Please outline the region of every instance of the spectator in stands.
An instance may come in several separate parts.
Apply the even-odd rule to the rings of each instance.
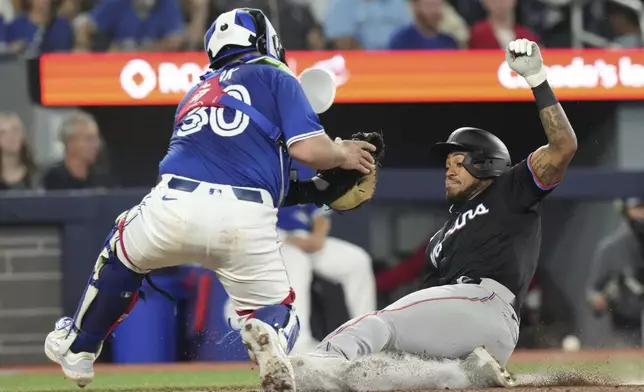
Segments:
[[[58,15],[69,20],[74,20],[78,15],[81,8],[81,4],[82,0],[62,0],[58,13]]]
[[[118,52],[135,51],[178,51],[184,43],[184,27],[183,18],[178,0],[104,0],[97,3],[90,13],[88,18],[79,21],[76,31],[76,51],[80,52],[99,49]]]
[[[320,24],[323,20],[327,10],[329,0],[293,0],[297,3],[306,5],[310,8],[314,18]]]
[[[4,19],[5,22],[10,22],[14,17],[15,11],[13,3],[8,1],[3,1],[5,2],[0,2],[0,19]]]
[[[444,1],[443,16],[439,26],[439,31],[453,37],[457,42],[460,48],[467,48],[469,37],[469,26],[466,21],[452,5],[448,1]]]
[[[414,23],[402,28],[395,33],[390,40],[389,49],[429,50],[434,49],[457,49],[459,45],[453,37],[440,31],[440,24],[443,19],[444,4],[444,0],[408,0],[410,4],[414,18]]]
[[[628,48],[637,48],[643,46],[642,33],[639,23],[639,18],[636,12],[632,9],[616,3],[608,2],[605,4],[608,17],[608,22],[615,36],[613,43],[619,47]]]
[[[531,30],[516,23],[515,19],[516,7],[516,0],[483,0],[488,15],[487,19],[474,24],[470,32],[469,49],[504,49],[510,41],[517,39],[527,39],[532,41],[539,42],[539,38]]]
[[[386,49],[393,34],[400,29],[412,22],[412,16],[405,0],[330,0],[324,22],[324,34],[331,42],[333,49]]]
[[[349,317],[353,318],[375,310],[376,306],[375,284],[371,258],[366,251],[355,245],[337,238],[328,236],[331,224],[326,210],[312,205],[291,206],[278,209],[278,231],[283,244],[281,251],[291,284],[296,294],[295,306],[300,320],[300,337],[295,347],[296,352],[307,352],[317,344],[312,335],[310,323],[311,315],[311,284],[314,272],[325,279],[342,284]],[[302,174],[314,174],[297,163],[300,178],[307,178]]]
[[[4,53],[7,49],[7,42],[6,29],[7,27],[5,23],[4,18],[1,14],[0,16],[0,53]]]
[[[28,142],[26,138],[24,126],[19,116],[13,113],[0,113],[0,190],[7,190],[30,189],[36,187],[37,177],[37,170],[32,152]]]
[[[49,190],[60,189],[77,189],[110,187],[115,185],[113,180],[107,171],[99,169],[95,164],[99,153],[100,143],[100,137],[97,123],[91,115],[77,110],[65,117],[61,123],[59,136],[65,150],[63,161],[50,168],[44,176],[44,187]]]
[[[219,12],[224,12],[234,8],[247,7],[260,9],[267,15],[274,25],[274,28],[279,32],[280,38],[285,49],[290,50],[320,50],[324,49],[326,44],[321,27],[314,18],[310,6],[307,4],[299,3],[292,0],[280,0],[278,3],[270,0],[217,0],[217,8]]]
[[[24,13],[16,17],[9,25],[7,29],[7,40],[9,43],[9,51],[16,53],[22,53],[27,52],[31,54],[36,54],[50,52],[68,52],[73,48],[74,42],[74,34],[72,25],[70,20],[58,16],[58,7],[52,7],[52,0],[29,0],[26,4],[27,6]]]
[[[622,210],[624,217],[624,224],[614,233],[600,242],[597,247],[590,273],[587,292],[587,299],[590,307],[597,316],[609,313],[614,331],[619,335],[619,344],[626,346],[642,346],[642,314],[644,307],[641,297],[644,289],[644,199],[631,198],[624,201]]]
[[[210,0],[182,0],[181,5],[185,26],[186,24],[185,32],[184,49],[192,51],[196,51],[203,50],[203,46],[204,34],[208,27],[208,24],[216,18],[216,14],[212,11],[215,9]]]

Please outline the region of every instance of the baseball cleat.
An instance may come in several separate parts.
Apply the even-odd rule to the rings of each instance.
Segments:
[[[477,347],[461,364],[462,368],[465,370],[474,387],[512,387],[516,386],[517,382],[513,375],[500,365],[484,347]]]
[[[61,352],[61,344],[67,339],[70,330],[73,324],[73,320],[67,316],[58,320],[56,324],[55,330],[49,333],[46,338],[44,348],[46,356],[53,362],[60,365],[66,377],[74,381],[79,387],[83,388],[93,380],[94,376],[93,364],[96,359],[97,355],[93,353],[82,352],[80,353],[73,353],[68,348]]]
[[[267,392],[296,392],[294,372],[291,364],[284,349],[280,343],[277,333],[271,326],[257,319],[249,319],[241,329],[241,337],[244,344],[248,350],[250,358],[259,366],[262,391]]]
[[[345,375],[350,363],[346,358],[315,353],[308,353],[288,357],[289,358],[295,373],[296,384],[299,391],[347,391],[352,390],[345,385],[346,376]]]
[[[293,369],[310,368],[316,367],[328,369],[333,368],[345,368],[350,362],[345,358],[340,356],[323,354],[312,352],[311,353],[292,355],[288,356],[293,368]]]

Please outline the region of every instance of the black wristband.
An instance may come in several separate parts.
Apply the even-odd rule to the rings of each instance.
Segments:
[[[329,194],[326,190],[319,190],[313,180],[303,180],[299,181],[290,181],[289,190],[284,199],[281,205],[282,207],[297,205],[314,204],[320,207],[328,202]]]
[[[533,94],[535,98],[539,111],[547,107],[555,105],[559,103],[553,91],[549,85],[548,81],[544,81],[544,82],[532,89]]]

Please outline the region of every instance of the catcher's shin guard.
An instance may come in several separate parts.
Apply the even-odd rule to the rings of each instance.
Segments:
[[[137,273],[127,268],[118,258],[115,251],[118,238],[118,225],[109,233],[104,247],[99,256],[81,301],[74,317],[74,322],[66,339],[61,345],[61,352],[68,348],[74,353],[85,352],[98,354],[105,339],[128,314],[134,306],[139,296],[139,290],[145,275]]]

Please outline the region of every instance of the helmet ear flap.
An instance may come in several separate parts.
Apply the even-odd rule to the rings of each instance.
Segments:
[[[496,158],[491,158],[481,151],[470,151],[465,154],[465,157],[462,163],[463,167],[474,177],[478,179],[485,179],[499,176],[509,168],[509,164],[505,160]]]
[[[255,45],[258,52],[263,55],[267,54],[266,30],[265,16],[260,10],[254,10],[250,12],[252,15],[258,32],[262,32],[261,35],[259,33],[255,38]]]
[[[277,52],[277,56],[280,61],[281,62],[287,65],[288,65],[286,59],[285,50],[281,43],[280,39],[275,35],[272,37],[273,41],[273,46],[276,50]]]
[[[477,164],[481,163],[477,160],[475,158],[476,153],[472,152],[467,152],[464,157],[462,164],[463,166],[469,174],[478,179],[480,179],[480,170],[474,166]]]
[[[251,13],[258,31],[263,32],[255,37],[255,45],[258,52],[263,55],[270,55],[267,50],[271,44],[275,50],[279,61],[286,64],[285,51],[279,39],[275,34],[269,37],[266,35],[274,29],[269,29],[266,23],[266,15],[260,10],[252,10]],[[273,41],[269,43],[267,40],[269,39]]]

